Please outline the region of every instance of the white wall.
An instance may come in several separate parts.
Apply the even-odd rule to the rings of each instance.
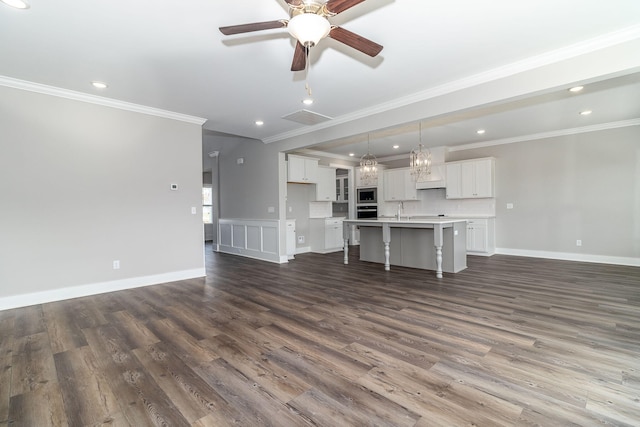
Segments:
[[[110,287],[150,284],[182,277],[204,276],[201,200],[202,169],[201,164],[201,129],[200,125],[0,86],[0,298],[29,294],[55,298],[56,290],[67,289],[66,296],[74,295],[73,287],[81,287],[85,293],[91,293],[94,285],[107,291]],[[122,266],[118,271],[112,268],[112,260],[119,260]],[[179,191],[170,191],[171,182],[179,185]],[[191,207],[197,207],[197,214],[191,214]]]

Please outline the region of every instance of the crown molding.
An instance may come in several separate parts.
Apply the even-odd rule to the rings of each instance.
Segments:
[[[556,63],[605,48],[611,47],[640,38],[640,23],[617,31],[538,55],[481,73],[421,91],[345,115],[333,119],[316,125],[297,129],[262,139],[262,143],[270,143],[306,134],[370,116],[449,94],[483,84]]]
[[[536,140],[557,137],[573,135],[578,134],[613,129],[632,126],[636,126],[640,125],[640,119],[631,119],[629,120],[619,121],[575,128],[571,128],[552,131],[509,138],[481,142],[448,147],[448,152],[460,151],[479,148]]]
[[[0,76],[0,86],[3,86],[67,99],[99,105],[134,112],[175,120],[199,125],[203,125],[207,119],[136,104],[70,90],[37,83],[17,79],[5,76]]]

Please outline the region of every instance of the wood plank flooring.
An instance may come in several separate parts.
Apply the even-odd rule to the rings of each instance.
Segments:
[[[284,266],[213,252],[207,247],[207,278],[178,282],[0,312],[0,426],[331,426],[640,426],[640,268],[501,256],[469,258],[469,269],[438,281],[432,272],[395,267],[388,273],[380,265],[359,262],[357,247],[352,248],[350,266],[342,265],[342,254],[303,254]]]

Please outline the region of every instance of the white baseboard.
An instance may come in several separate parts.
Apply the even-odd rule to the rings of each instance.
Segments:
[[[296,254],[308,253],[311,252],[311,247],[309,246],[305,247],[300,247],[296,248]]]
[[[89,284],[31,293],[5,297],[0,297],[0,310],[4,310],[52,302],[99,294],[141,287],[176,281],[196,278],[206,276],[205,267],[195,269],[179,271],[155,275],[137,277],[113,281]]]
[[[496,254],[541,258],[594,263],[610,264],[640,267],[640,258],[624,257],[618,257],[599,255],[572,253],[529,250],[503,248],[496,248]]]

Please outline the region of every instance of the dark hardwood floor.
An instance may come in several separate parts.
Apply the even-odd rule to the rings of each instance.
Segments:
[[[325,255],[303,254],[287,265],[277,265],[207,251],[207,279],[184,281],[0,312],[0,426],[230,426],[557,426],[640,426],[640,268],[502,256],[469,257],[469,269],[438,281],[430,271],[396,268],[386,273],[380,265],[359,262],[357,247],[351,251],[351,265],[343,266],[340,253]]]

